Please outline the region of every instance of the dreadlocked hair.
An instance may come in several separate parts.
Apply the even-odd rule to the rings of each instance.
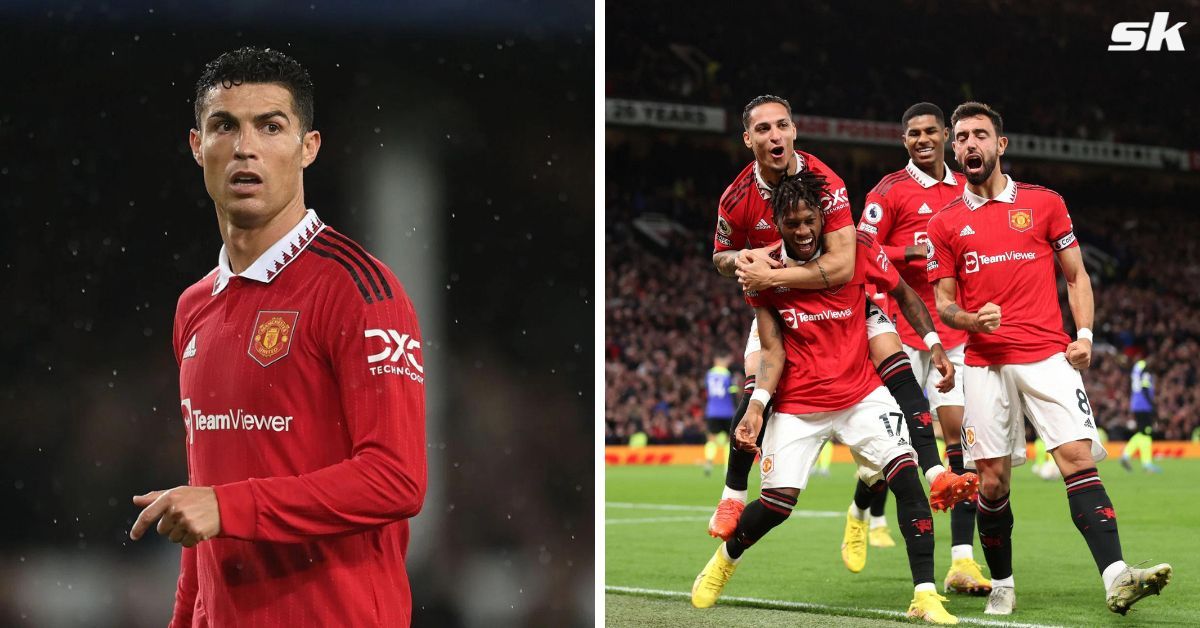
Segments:
[[[803,169],[794,175],[784,175],[781,179],[779,184],[772,192],[771,202],[774,220],[778,225],[784,213],[794,209],[802,202],[815,211],[820,212],[824,205],[824,200],[829,194],[826,177],[807,169]]]

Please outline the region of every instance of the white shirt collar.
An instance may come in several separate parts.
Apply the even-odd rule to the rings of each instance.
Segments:
[[[924,172],[910,159],[905,168],[906,172],[925,189],[927,189],[937,184],[938,181]],[[957,182],[953,172],[949,167],[944,167],[945,175],[940,182],[955,186]]]
[[[760,194],[765,201],[771,198],[773,188],[762,178],[760,171],[760,166],[756,159],[754,163],[754,175],[757,188]],[[805,169],[806,165],[804,157],[797,152],[795,153],[797,166],[795,172],[790,172],[789,175],[794,175]]]
[[[964,186],[963,201],[973,211],[981,207],[986,203],[990,201],[994,201],[1006,203],[1015,203],[1016,191],[1015,183],[1010,176],[1006,174],[1005,176],[1007,183],[1004,189],[993,199],[988,199],[971,192],[968,188]]]
[[[217,271],[212,293],[214,297],[224,289],[234,275],[268,284],[310,244],[314,236],[326,226],[317,216],[314,210],[308,209],[303,219],[287,234],[272,245],[241,273],[233,273],[225,246],[223,245],[219,253]]]

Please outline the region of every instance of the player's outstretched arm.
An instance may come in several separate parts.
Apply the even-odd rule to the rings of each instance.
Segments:
[[[1057,257],[1067,283],[1068,303],[1077,329],[1091,329],[1094,321],[1094,299],[1090,279],[1084,264],[1080,247],[1074,246],[1058,252]],[[1066,351],[1067,360],[1077,369],[1084,369],[1090,366],[1092,347],[1091,338],[1080,338],[1069,344]]]
[[[927,342],[931,355],[932,362],[942,376],[936,386],[939,391],[943,393],[949,392],[954,386],[955,369],[945,352],[940,340],[936,338],[936,329],[931,316],[925,304],[918,294],[901,278],[894,289],[888,292],[897,301],[902,313],[918,335],[928,339],[932,332],[937,342]]]
[[[918,294],[901,278],[895,287],[888,292],[897,302],[903,315],[918,335],[923,337],[930,333],[935,331],[933,320],[925,304]]]
[[[856,239],[854,226],[850,225],[823,235],[823,252],[817,259],[802,265],[773,269],[762,266],[755,267],[738,265],[738,276],[740,282],[746,290],[759,291],[777,287],[785,287],[801,289],[822,289],[847,283],[853,276],[854,272]]]
[[[979,311],[974,313],[963,310],[956,301],[957,283],[953,277],[944,277],[935,282],[935,300],[940,318],[947,325],[953,328],[976,333],[989,333],[1000,327],[1001,311],[1000,306],[990,302],[981,307]]]
[[[768,400],[775,393],[782,374],[786,358],[783,344],[781,323],[776,312],[768,307],[756,306],[755,310],[758,326],[761,345],[760,362],[757,377],[757,386],[743,418],[739,423],[734,435],[735,443],[739,449],[758,452],[756,443],[763,421],[763,414]]]

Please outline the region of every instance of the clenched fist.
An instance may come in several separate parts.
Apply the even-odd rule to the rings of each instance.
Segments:
[[[1000,306],[989,301],[977,311],[976,316],[977,331],[985,333],[990,333],[999,328],[1001,321],[1001,310]]]

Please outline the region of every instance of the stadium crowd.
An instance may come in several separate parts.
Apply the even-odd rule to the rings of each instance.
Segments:
[[[703,165],[655,179],[643,176],[645,170],[631,165],[628,146],[610,144],[610,174],[606,196],[605,443],[626,443],[635,432],[644,432],[651,443],[703,442],[704,375],[716,354],[728,351],[739,365],[752,316],[735,281],[718,275],[710,262],[716,202],[722,188],[750,157],[744,153],[741,163],[725,164],[727,155],[715,148],[708,155],[689,146],[689,163]],[[1200,253],[1194,236],[1200,234],[1200,219],[1179,208],[1140,209],[1133,215],[1126,206],[1093,204],[1090,194],[1058,188],[1066,198],[1084,247],[1100,249],[1114,263],[1088,269],[1093,279],[1096,309],[1094,360],[1083,380],[1100,425],[1115,439],[1124,439],[1132,430],[1129,371],[1135,361],[1145,356],[1155,377],[1159,413],[1155,438],[1189,439],[1200,424],[1200,389],[1196,388],[1200,358],[1200,324],[1194,316],[1200,297],[1191,288],[1200,277]],[[664,247],[645,237],[632,224],[633,218],[650,213],[662,214],[679,223],[688,234]],[[883,165],[868,181],[846,176],[857,215],[866,189],[888,168]],[[1060,293],[1068,331],[1074,332],[1066,305],[1065,286],[1060,279]],[[853,165],[826,159],[837,171],[855,172]],[[1036,181],[1029,167],[1016,178]]]
[[[870,120],[893,120],[896,94],[911,93],[913,84],[921,85],[921,97],[940,103],[977,99],[983,84],[944,72],[949,34],[965,23],[988,22],[987,31],[1003,34],[1007,45],[972,48],[973,63],[994,69],[984,79],[1014,87],[988,99],[1008,117],[1023,120],[1022,132],[1051,136],[1192,148],[1200,145],[1200,112],[1194,99],[1164,98],[1152,76],[1170,75],[1172,66],[1183,72],[1196,64],[1195,51],[1157,56],[1154,67],[1111,52],[1098,64],[1095,58],[1105,54],[1114,22],[1149,18],[1152,11],[1128,0],[1099,4],[1075,0],[1050,4],[995,0],[984,2],[933,3],[921,0],[884,3],[805,2],[802,22],[795,23],[792,37],[765,38],[753,46],[746,46],[743,32],[756,18],[785,19],[795,5],[764,3],[742,19],[732,19],[723,4],[678,6],[675,0],[642,6],[635,12],[610,12],[606,86],[607,96],[722,106],[738,112],[747,96],[732,86],[767,86],[770,90],[788,91],[798,113]],[[1086,107],[1061,97],[1063,93],[1089,93]],[[1182,126],[1163,126],[1159,112],[1168,112]],[[911,36],[915,29],[928,36]]]

